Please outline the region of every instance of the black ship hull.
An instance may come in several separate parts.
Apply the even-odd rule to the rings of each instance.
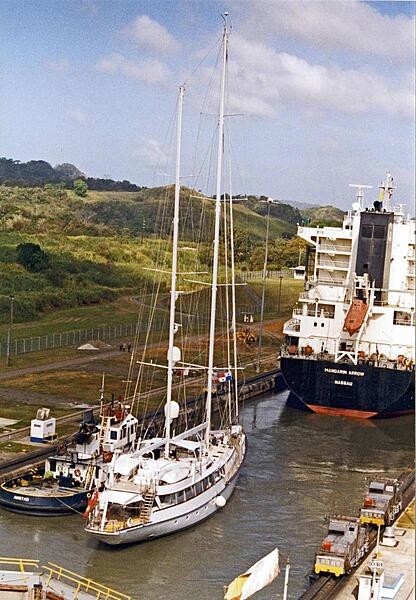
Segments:
[[[22,477],[3,482],[0,486],[0,507],[13,512],[35,516],[59,516],[77,513],[83,513],[86,508],[91,492],[82,488],[66,489],[60,488],[57,481],[49,485],[33,485],[30,481],[27,485],[22,485]]]
[[[366,363],[355,365],[324,360],[318,360],[307,358],[281,357],[282,375],[291,393],[288,399],[289,405],[318,413],[349,416],[363,418],[390,417],[413,413],[415,406],[415,378],[414,369],[408,370],[385,368]]]

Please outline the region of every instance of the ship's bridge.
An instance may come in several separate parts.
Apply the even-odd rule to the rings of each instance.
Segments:
[[[308,243],[315,246],[319,243],[319,239],[324,238],[329,241],[334,242],[339,240],[341,250],[344,246],[341,240],[351,240],[352,236],[352,229],[350,228],[331,227],[327,226],[323,227],[312,227],[298,226],[297,235],[303,239]],[[336,248],[336,244],[332,244],[332,248]]]

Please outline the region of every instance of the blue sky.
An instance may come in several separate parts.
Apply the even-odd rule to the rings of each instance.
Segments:
[[[200,107],[196,100],[203,79],[208,76],[209,52],[220,35],[224,10],[229,11],[232,30],[230,42],[230,109],[241,115],[233,119],[234,192],[270,196],[279,200],[331,204],[347,209],[353,200],[349,182],[378,186],[387,169],[393,174],[397,187],[395,198],[413,210],[414,186],[414,134],[415,2],[377,2],[293,0],[230,0],[227,4],[213,0],[0,0],[0,52],[2,65],[0,155],[22,161],[42,159],[54,165],[65,162],[73,163],[88,176],[130,180],[138,185],[155,186],[169,182],[160,169],[175,106],[178,84],[187,81],[184,121],[197,126]],[[191,141],[184,153],[184,172],[193,170]],[[189,75],[208,53],[198,81]],[[211,194],[201,181],[198,187]]]

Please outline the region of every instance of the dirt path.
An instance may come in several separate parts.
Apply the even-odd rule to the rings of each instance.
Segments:
[[[12,380],[25,375],[50,371],[55,371],[64,370],[71,367],[78,367],[87,366],[95,361],[106,359],[120,355],[119,351],[114,350],[110,351],[94,351],[93,355],[89,354],[81,357],[26,367],[19,369],[11,369],[6,372],[0,373],[0,398],[7,400],[40,406],[55,406],[64,404],[67,405],[70,399],[60,396],[34,392],[33,390],[28,390],[12,388],[7,388],[7,380]]]
[[[76,358],[53,362],[29,367],[25,367],[20,369],[7,371],[0,374],[0,382],[9,379],[13,379],[19,376],[47,371],[65,369],[69,367],[80,366],[86,365],[96,360],[100,360],[110,358],[114,356],[119,356],[119,351],[112,350],[108,352],[94,351],[94,355],[85,356],[80,358]]]

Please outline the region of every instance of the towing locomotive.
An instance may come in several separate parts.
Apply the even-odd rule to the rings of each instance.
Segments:
[[[358,564],[368,550],[369,546],[368,527],[360,523],[360,519],[356,517],[338,516],[333,516],[329,520],[328,532],[322,543],[320,548],[315,557],[314,571],[317,576],[320,573],[327,573],[332,574],[338,577],[342,575],[347,574]]]
[[[383,477],[377,477],[370,482],[367,493],[364,499],[363,504],[360,510],[360,523],[367,524],[379,526],[389,526],[395,519],[402,509],[403,503],[403,494],[414,478],[414,469],[410,465],[402,474],[399,478],[394,479]]]
[[[384,477],[378,477],[371,480],[358,517],[334,516],[329,519],[328,532],[315,556],[314,569],[310,579],[314,579],[321,574],[330,574],[337,577],[347,574],[358,565],[370,548],[371,540],[375,535],[375,528],[383,528],[392,524],[402,509],[406,491],[414,482],[415,473],[413,465],[409,465],[405,471],[396,479]]]

